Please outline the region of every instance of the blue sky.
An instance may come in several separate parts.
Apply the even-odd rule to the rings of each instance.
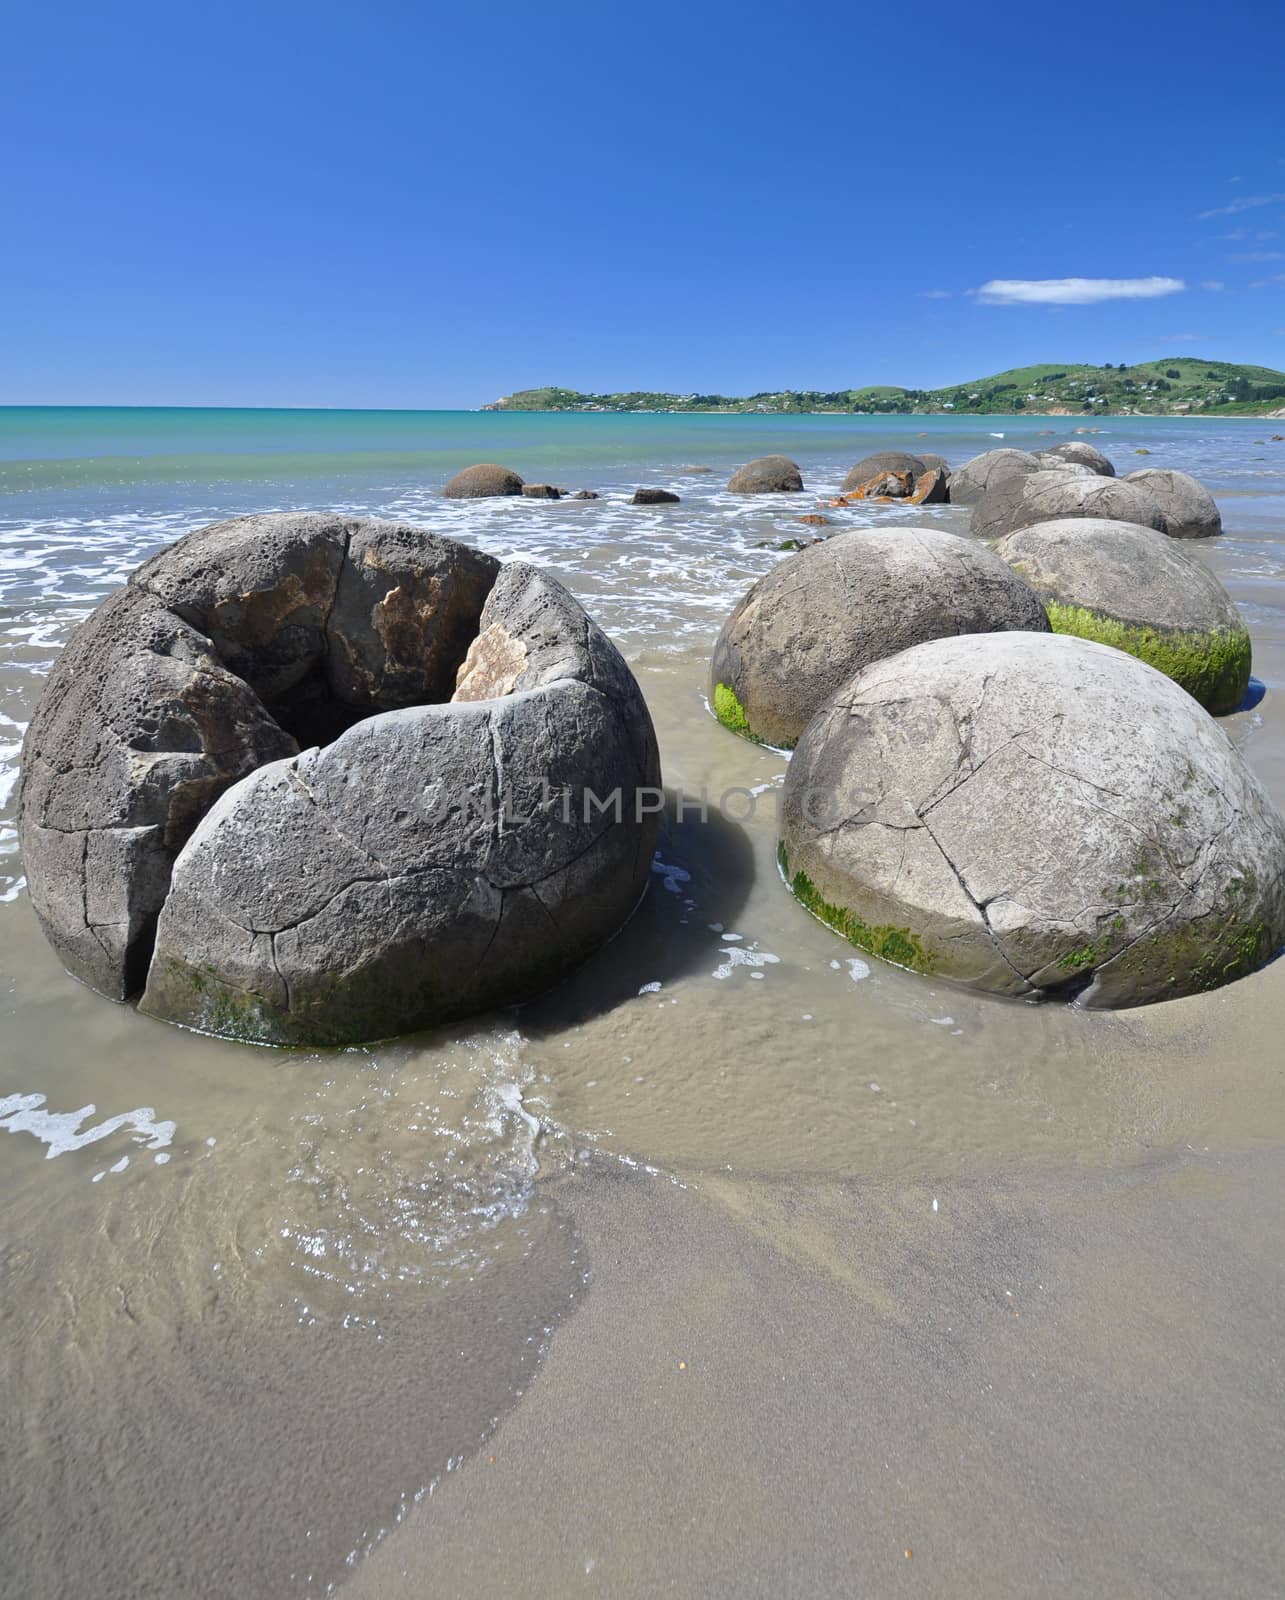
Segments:
[[[0,128],[6,158],[0,265],[0,403],[471,406],[536,383],[735,392],[887,382],[934,386],[1033,360],[1115,362],[1186,353],[1285,367],[1285,23],[1278,5],[860,6],[707,3],[355,4],[46,4],[7,12]]]

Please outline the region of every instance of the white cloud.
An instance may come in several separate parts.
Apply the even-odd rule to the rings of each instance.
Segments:
[[[1183,280],[1169,277],[1154,276],[1142,278],[1120,279],[1098,278],[1068,278],[1037,280],[990,280],[974,292],[982,303],[994,305],[1074,305],[1095,304],[1111,300],[1152,298],[1172,294],[1186,289]]]
[[[1224,206],[1213,208],[1198,214],[1198,220],[1207,220],[1215,217],[1231,215],[1247,210],[1285,202],[1285,193],[1275,193],[1270,195],[1248,196],[1241,197]]]
[[[952,291],[943,289],[930,289],[921,293],[921,297],[934,300],[942,300],[952,298]]]

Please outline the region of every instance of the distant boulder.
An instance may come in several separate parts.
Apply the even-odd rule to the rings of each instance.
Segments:
[[[1093,477],[1100,476],[1090,467],[1082,463],[1071,461],[1064,457],[1056,455],[1051,452],[1036,452],[1034,458],[1040,470],[1058,471],[1064,474]]]
[[[1167,522],[1158,504],[1142,487],[1126,481],[1061,471],[1040,470],[1033,473],[1009,477],[990,488],[973,507],[972,532],[985,538],[998,539],[1027,526],[1062,518],[1104,518],[1138,524],[1167,533]]]
[[[908,474],[912,481],[922,476],[927,469],[922,457],[907,452],[895,451],[885,451],[874,453],[858,461],[848,473],[843,482],[841,492],[848,493],[888,474]]]
[[[1006,478],[1032,473],[1040,469],[1040,464],[1032,454],[1012,448],[999,448],[982,453],[952,472],[950,482],[950,499],[952,504],[973,504],[980,500],[985,492]]]
[[[1159,505],[1166,518],[1168,534],[1176,538],[1205,538],[1219,535],[1222,531],[1221,517],[1214,498],[1205,487],[1189,474],[1174,470],[1157,468],[1145,468],[1129,473],[1123,481],[1138,485]]]
[[[493,463],[475,464],[456,474],[443,488],[443,495],[448,498],[480,498],[522,495],[525,481],[512,470]]]
[[[635,492],[630,503],[639,506],[650,506],[680,503],[680,497],[671,491],[659,488],[640,487]]]
[[[560,499],[563,491],[552,485],[548,484],[524,484],[521,492],[526,498],[555,500]]]
[[[742,494],[800,492],[804,486],[800,468],[797,463],[782,455],[770,455],[751,461],[738,469],[729,480],[728,492]]]
[[[1045,453],[1059,456],[1067,461],[1081,464],[1100,476],[1115,477],[1115,468],[1108,458],[1097,448],[1081,440],[1070,440],[1053,446]]]
[[[574,493],[570,498],[583,501],[590,500],[596,500],[602,497],[598,492],[586,489],[582,489]]]

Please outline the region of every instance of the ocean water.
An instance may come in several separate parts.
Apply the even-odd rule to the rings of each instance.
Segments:
[[[739,1175],[802,1180],[1128,1166],[1189,1141],[1238,1086],[1270,1123],[1275,1037],[1224,1060],[1200,1038],[1214,1011],[1163,1006],[1165,1046],[1139,1017],[995,1003],[863,959],[799,910],[776,878],[774,808],[786,762],[719,729],[705,703],[708,654],[725,614],[857,458],[879,448],[920,445],[957,463],[1000,442],[1032,447],[1070,436],[1081,418],[879,419],[32,408],[0,410],[0,1180],[1,1395],[13,1423],[3,1481],[5,1589],[26,1594],[323,1593],[514,1406],[590,1269],[559,1200],[585,1171],[616,1167],[691,1186]],[[688,798],[738,787],[754,796],[753,816],[666,819],[647,902],[624,933],[554,993],[530,1005],[378,1047],[336,1052],[257,1051],[167,1028],[75,986],[39,937],[26,899],[13,819],[21,737],[43,680],[73,627],[148,554],[191,528],[244,511],[332,508],[406,520],[553,570],[583,601],[632,662],[657,723],[667,786]],[[1106,418],[1092,437],[1121,470],[1169,464],[1199,475],[1219,498],[1227,533],[1202,551],[1250,622],[1263,699],[1223,724],[1276,797],[1285,804],[1285,448],[1278,422]],[[532,480],[599,491],[595,500],[445,502],[439,489],[457,468],[498,459]],[[724,489],[734,465],[775,450],[801,462],[806,494],[740,499]],[[837,526],[927,523],[966,533],[962,508],[828,510]],[[635,509],[627,498],[640,483],[674,488],[678,506]],[[1263,973],[1216,1001],[1233,1007],[1274,979]]]

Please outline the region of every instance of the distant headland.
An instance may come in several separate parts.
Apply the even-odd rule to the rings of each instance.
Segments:
[[[1200,415],[1285,416],[1285,373],[1271,368],[1181,357],[1131,365],[1042,364],[1017,368],[961,384],[926,390],[882,385],[839,391],[788,390],[733,397],[716,394],[633,391],[593,394],[553,386],[518,391],[481,409],[494,411],[649,412],[900,414],[1011,414],[1024,411],[1035,415]]]

